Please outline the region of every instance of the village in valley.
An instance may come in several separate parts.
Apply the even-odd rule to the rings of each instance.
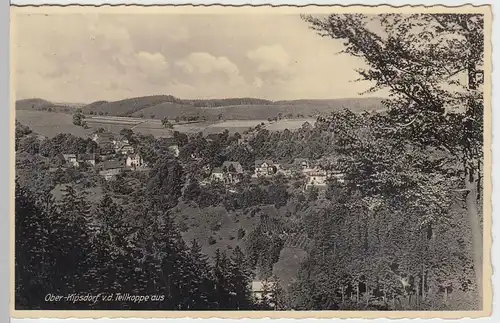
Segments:
[[[88,190],[101,192],[95,198],[98,202],[104,194],[110,194],[123,208],[132,203],[133,192],[147,189],[156,173],[163,172],[158,165],[163,163],[179,165],[183,177],[182,184],[183,197],[176,203],[172,204],[174,212],[180,212],[176,219],[187,241],[194,237],[200,241],[204,251],[213,256],[214,248],[227,247],[256,248],[255,252],[264,252],[256,258],[267,257],[266,252],[271,252],[274,256],[269,263],[258,265],[263,267],[249,285],[256,299],[269,292],[261,290],[271,288],[276,283],[272,278],[277,273],[272,267],[280,257],[286,259],[293,256],[296,250],[306,250],[311,243],[305,231],[296,223],[286,224],[281,215],[275,213],[291,213],[285,205],[292,194],[310,196],[308,201],[325,199],[325,193],[334,182],[341,186],[346,183],[343,173],[335,169],[335,155],[322,156],[297,148],[296,156],[303,156],[304,152],[317,158],[292,157],[286,158],[276,158],[276,151],[267,158],[259,149],[260,142],[264,140],[278,144],[287,138],[273,139],[275,135],[296,135],[314,138],[314,125],[306,121],[299,130],[271,133],[260,124],[241,133],[225,131],[206,135],[200,134],[184,134],[171,130],[165,130],[168,136],[155,138],[136,133],[130,128],[124,128],[118,132],[99,127],[90,130],[84,138],[69,134],[59,134],[51,138],[35,132],[16,121],[19,179],[24,182],[30,181],[36,169],[44,169],[31,184],[40,191],[60,191],[63,199],[68,186],[73,186],[83,193]],[[187,217],[203,226],[208,234],[185,232]],[[298,257],[295,264],[279,273],[287,284],[298,268],[300,263]],[[214,238],[227,216],[233,217],[233,224],[221,230],[229,230],[226,237]],[[258,246],[264,238],[274,242],[283,241],[272,251],[266,251]],[[203,224],[196,212],[216,213],[216,217]],[[278,190],[268,198],[258,197],[257,191]],[[241,210],[251,222],[238,225]],[[257,194],[254,201],[245,201],[247,194]],[[290,255],[280,256],[280,250],[289,248]],[[229,205],[236,198],[246,205]],[[196,190],[193,186],[205,190],[206,194]],[[265,204],[276,205],[268,208]],[[170,190],[165,195],[170,198]]]
[[[321,193],[326,189],[329,180],[334,180],[340,183],[344,182],[342,173],[333,169],[333,164],[324,159],[312,160],[304,158],[296,158],[291,161],[274,161],[270,159],[255,160],[253,169],[244,169],[238,161],[225,161],[219,166],[213,166],[208,163],[202,166],[205,176],[200,182],[201,186],[211,183],[221,183],[230,190],[233,186],[243,180],[245,176],[249,177],[254,180],[267,178],[268,179],[278,176],[285,178],[296,178],[302,176],[304,180],[303,186],[304,192],[313,187]],[[95,171],[107,181],[111,181],[124,172],[146,172],[150,170],[151,165],[144,161],[140,153],[136,151],[125,136],[102,130],[90,134],[90,139],[96,143],[96,148],[92,153],[78,154],[59,154],[58,158],[63,162],[61,166],[50,168],[51,172],[68,167],[78,168],[85,166],[91,171]],[[177,141],[173,138],[161,138],[162,142],[173,157],[178,157],[180,151]],[[207,135],[207,141],[217,140],[218,134]],[[250,137],[247,135],[245,139],[239,139],[238,144],[245,145]],[[191,158],[195,161],[202,160],[192,153]]]

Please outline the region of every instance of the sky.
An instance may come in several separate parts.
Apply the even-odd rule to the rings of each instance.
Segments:
[[[355,70],[363,66],[363,62],[354,57],[338,53],[344,48],[340,41],[318,36],[298,15],[260,15],[254,14],[234,15],[114,14],[23,14],[17,15],[13,23],[13,68],[16,99],[41,98],[55,102],[87,103],[100,100],[110,101],[149,95],[169,94],[184,99],[246,97],[253,97],[274,100],[351,98],[359,96],[371,86],[365,82],[353,82],[359,77]]]

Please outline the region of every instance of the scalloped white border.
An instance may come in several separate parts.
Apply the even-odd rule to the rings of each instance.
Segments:
[[[222,5],[240,5],[244,4],[257,5],[267,4],[278,5],[305,5],[313,3],[319,5],[366,5],[370,6],[377,5],[390,5],[394,6],[409,5],[435,5],[454,6],[468,4],[477,5],[488,4],[493,1],[449,1],[445,0],[437,1],[398,1],[394,0],[376,1],[365,0],[361,1],[327,1],[321,0],[313,1],[286,1],[282,0],[256,1],[238,1],[217,1],[216,3]],[[500,53],[496,45],[499,40],[500,26],[499,19],[500,13],[495,3],[492,7],[493,13],[493,33],[492,37],[493,53],[493,73],[492,86],[493,99],[492,103],[493,133],[493,162],[492,166],[493,186],[492,197],[494,213],[497,208],[496,197],[499,197],[494,185],[497,173],[494,167],[494,163],[498,158],[498,149],[495,137],[495,123],[497,115],[496,108],[499,102],[500,92],[498,88],[498,69],[495,69]],[[105,1],[85,0],[60,0],[56,1],[50,0],[46,1],[40,0],[16,0],[11,3],[21,5],[58,4],[62,5],[73,4],[89,5],[110,4],[132,4],[143,5],[166,4],[188,4],[186,1],[164,1],[159,0],[153,1],[142,0],[129,1],[109,0]],[[143,318],[111,319],[107,318],[93,319],[83,319],[69,318],[67,319],[12,319],[12,322],[83,322],[112,322],[119,320],[126,322],[166,322],[173,319],[151,319]],[[495,308],[500,283],[498,275],[494,271],[492,276],[493,284],[493,316],[487,318],[473,319],[478,322],[500,322],[500,315]],[[495,256],[497,247],[494,239],[491,254],[493,267],[498,268],[498,257]],[[494,238],[500,234],[500,228],[493,215],[493,221],[492,226]],[[212,318],[204,320],[211,323],[224,322],[219,319]],[[211,4],[210,2],[200,1],[191,1],[190,4]],[[179,322],[189,322],[193,320],[189,318],[174,319]],[[383,323],[389,323],[391,319],[380,318],[376,321]],[[6,116],[3,120],[9,119],[9,109],[2,109]],[[362,319],[347,319],[352,322],[362,322]],[[10,167],[2,167],[4,171],[8,172]],[[411,319],[399,319],[403,322],[409,322]],[[443,319],[430,319],[430,321],[436,322]],[[471,318],[464,318],[459,321],[467,321]],[[294,319],[279,319],[284,322]],[[4,221],[9,221],[9,217],[3,217]],[[8,200],[9,194],[3,194]],[[412,319],[419,322],[423,319]],[[10,66],[8,62],[2,66]],[[240,319],[245,322],[250,319]],[[9,228],[8,224],[2,227]],[[7,58],[3,54],[2,59]],[[3,106],[9,106],[8,102]],[[8,279],[9,275],[3,276]],[[1,97],[7,99],[6,95]],[[7,150],[9,140],[7,139]],[[8,174],[5,178],[11,177]],[[3,182],[8,185],[8,181]],[[261,319],[266,321],[271,319]]]

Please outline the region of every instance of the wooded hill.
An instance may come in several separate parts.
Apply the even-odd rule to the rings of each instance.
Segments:
[[[93,115],[125,116],[142,117],[161,119],[165,117],[175,118],[175,117],[200,115],[205,117],[209,120],[218,118],[245,120],[273,118],[280,114],[284,116],[297,117],[305,117],[328,113],[346,108],[355,112],[378,110],[382,108],[381,98],[355,98],[324,100],[306,100],[274,101],[252,98],[233,98],[223,99],[189,100],[179,99],[170,95],[158,95],[133,98],[110,102],[106,101],[98,101],[80,107],[84,114]],[[69,106],[53,103],[40,99],[28,99],[16,101],[16,110],[42,110],[71,113],[73,109]]]

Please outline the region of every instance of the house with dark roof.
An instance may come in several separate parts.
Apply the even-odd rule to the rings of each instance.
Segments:
[[[77,159],[78,163],[82,164],[86,164],[92,166],[92,167],[95,166],[96,162],[95,154],[80,154]]]
[[[122,142],[118,141],[114,143],[114,147],[115,153],[125,155],[133,154],[135,150],[134,150],[133,146],[128,143],[128,141],[126,142]]]
[[[106,180],[110,180],[115,179],[118,175],[122,173],[124,169],[124,165],[122,162],[116,161],[110,160],[112,161],[106,161],[101,164],[101,170],[99,173],[99,175],[103,176]]]
[[[124,167],[124,163],[120,161],[114,160],[109,160],[101,163],[101,168],[104,170],[113,169],[122,168]]]
[[[101,156],[102,155],[110,155],[115,153],[115,149],[113,143],[111,142],[107,142],[103,143],[99,143],[98,149]]]
[[[209,181],[216,182],[220,182],[226,184],[234,184],[240,182],[243,177],[243,172],[244,174],[243,168],[239,162],[225,161],[221,167],[217,167],[212,169]]]
[[[134,152],[134,148],[130,145],[129,141],[125,136],[121,135],[112,140],[112,142],[114,146],[115,153],[124,155],[133,154]]]
[[[239,182],[242,180],[244,171],[242,165],[238,162],[229,161],[225,161],[221,167],[223,174],[224,182],[227,184],[234,184]]]
[[[229,161],[225,161],[222,165],[222,170],[226,172],[232,172],[236,173],[241,174],[243,173],[243,169],[242,165],[238,162]]]
[[[111,144],[115,139],[115,137],[113,133],[109,132],[96,132],[91,135],[91,139],[97,143],[99,144],[104,143],[110,142]]]
[[[96,132],[91,135],[91,139],[98,144],[99,153],[102,155],[107,155],[116,153],[115,152],[115,135],[110,132]]]

